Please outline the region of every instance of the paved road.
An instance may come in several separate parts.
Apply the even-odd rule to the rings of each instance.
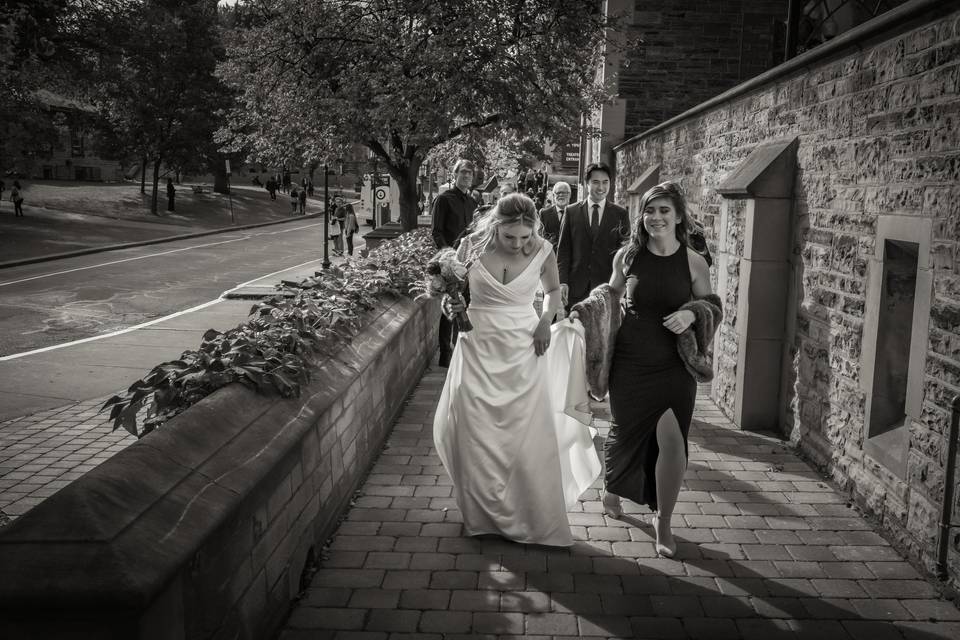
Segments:
[[[313,219],[260,228],[84,256],[6,269],[0,272],[0,357],[110,332],[168,315],[215,299],[226,290],[266,274],[319,258],[322,251],[322,220]]]

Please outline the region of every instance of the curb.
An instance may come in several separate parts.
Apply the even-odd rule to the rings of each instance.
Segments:
[[[222,233],[249,229],[301,221],[308,219],[322,218],[324,213],[315,213],[292,218],[230,227],[213,229],[200,232],[170,236],[141,241],[95,247],[66,252],[16,260],[0,262],[1,269],[97,253],[157,244],[218,234]]]

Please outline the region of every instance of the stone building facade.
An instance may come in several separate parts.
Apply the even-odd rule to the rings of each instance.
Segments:
[[[587,138],[583,141],[585,162],[612,162],[612,148],[627,139],[708,99],[774,66],[782,55],[782,39],[788,12],[788,0],[702,0],[694,4],[683,0],[607,0],[605,7],[608,14],[626,16],[632,27],[631,36],[642,38],[643,44],[624,55],[608,55],[600,72],[615,99],[590,116],[589,123],[604,134],[598,139]]]
[[[635,208],[642,188],[666,178],[681,182],[695,217],[705,225],[716,261],[712,276],[727,309],[715,345],[714,400],[742,428],[779,430],[873,516],[905,552],[931,569],[935,564],[952,400],[960,391],[960,7],[958,3],[912,0],[686,113],[646,131],[616,148],[618,201]],[[949,570],[955,582],[960,574],[960,530],[953,529],[948,557]]]

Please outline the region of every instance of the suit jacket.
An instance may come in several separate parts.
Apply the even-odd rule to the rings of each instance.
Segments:
[[[553,246],[554,252],[557,253],[560,231],[560,222],[559,213],[556,205],[552,205],[542,209],[539,214],[543,225],[543,235]]]
[[[469,195],[454,187],[436,197],[432,206],[432,236],[437,247],[441,248],[449,246],[454,247],[472,221],[474,212],[477,208],[476,201]]]
[[[630,236],[630,222],[627,210],[613,202],[606,202],[597,237],[593,239],[590,232],[589,201],[585,200],[568,206],[561,227],[557,256],[560,282],[569,286],[568,301],[570,306],[586,298],[592,289],[611,280],[613,256]]]

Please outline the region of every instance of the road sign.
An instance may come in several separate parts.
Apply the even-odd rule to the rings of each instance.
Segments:
[[[230,161],[228,157],[226,160],[225,158],[225,167],[226,173],[227,175],[231,175],[231,170]]]
[[[388,194],[388,189],[381,187],[376,188],[376,200],[383,201],[387,200]]]

